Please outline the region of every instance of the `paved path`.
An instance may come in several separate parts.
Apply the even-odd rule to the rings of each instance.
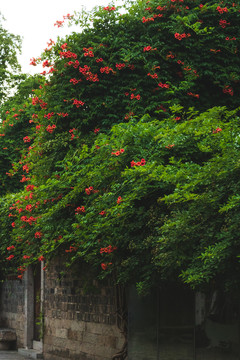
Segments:
[[[0,360],[27,360],[27,359],[27,358],[21,355],[16,351],[4,351],[0,350]],[[28,357],[28,359],[28,360],[30,359]]]

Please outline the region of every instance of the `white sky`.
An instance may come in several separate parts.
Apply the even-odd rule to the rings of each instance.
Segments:
[[[35,67],[30,65],[30,59],[39,57],[43,51],[47,46],[48,39],[56,40],[57,36],[61,37],[74,31],[78,31],[76,27],[68,27],[67,22],[63,28],[59,28],[53,24],[58,20],[63,20],[63,16],[68,14],[72,15],[76,11],[81,11],[82,6],[89,10],[98,5],[101,6],[108,6],[109,0],[41,0],[0,0],[0,11],[6,19],[3,23],[3,27],[10,31],[12,33],[19,35],[23,38],[22,45],[22,55],[19,56],[19,61],[22,67],[23,72],[32,74],[43,71],[42,67]],[[114,4],[122,2],[118,0]]]

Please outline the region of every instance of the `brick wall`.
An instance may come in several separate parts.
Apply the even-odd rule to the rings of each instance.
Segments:
[[[44,306],[44,356],[45,360],[64,360],[68,359],[85,360],[110,360],[113,355],[121,349],[124,339],[120,331],[116,325],[116,310],[114,292],[114,288],[110,282],[102,284],[90,279],[89,273],[89,269],[83,268],[75,269],[62,277],[61,273],[62,267],[60,262],[56,261],[50,265],[45,273]]]
[[[0,327],[5,327],[12,328],[16,330],[17,338],[17,346],[22,348],[24,339],[24,327],[23,325],[25,320],[24,315],[24,291],[25,285],[23,281],[17,280],[10,280],[1,284],[0,299]]]

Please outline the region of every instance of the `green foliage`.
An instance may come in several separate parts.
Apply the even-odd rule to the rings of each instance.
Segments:
[[[0,13],[0,105],[6,99],[9,94],[11,89],[18,83],[22,76],[19,74],[20,66],[17,59],[17,56],[21,49],[21,40],[20,36],[10,33],[3,27],[3,23],[4,19]]]
[[[232,288],[238,283],[239,261],[238,233],[239,183],[239,92],[238,88],[240,64],[237,45],[240,37],[238,24],[240,15],[238,5],[224,6],[210,1],[203,5],[198,1],[173,2],[164,0],[160,3],[154,0],[147,3],[143,1],[127,2],[124,13],[112,6],[104,9],[96,8],[86,19],[81,13],[72,20],[84,28],[80,34],[73,33],[66,39],[60,39],[51,49],[45,51],[42,58],[46,78],[26,79],[13,99],[8,104],[10,113],[2,115],[5,121],[1,130],[4,134],[3,141],[21,149],[21,157],[9,172],[14,179],[21,179],[24,188],[16,194],[3,196],[1,245],[4,256],[2,267],[18,269],[19,278],[30,263],[45,259],[47,264],[52,257],[65,255],[67,268],[78,261],[88,262],[101,278],[112,274],[118,283],[136,282],[139,292],[146,293],[155,282],[178,278],[196,288],[202,288],[212,282],[219,283],[223,281],[225,287]],[[33,81],[35,94],[28,98],[29,85]],[[18,102],[23,97],[24,105]]]
[[[31,103],[31,97],[34,91],[40,87],[44,82],[44,78],[38,75],[30,76],[22,75],[22,81],[19,82],[16,93],[8,98],[1,107],[0,112],[0,116],[2,120],[0,127],[1,144],[0,149],[0,164],[1,168],[0,177],[0,194],[2,197],[5,193],[16,192],[23,188],[23,175],[20,176],[17,172],[18,168],[17,164],[21,158],[21,153],[23,149],[28,147],[30,143],[24,141],[23,139],[31,127],[35,126],[32,119],[34,113],[34,109]],[[27,176],[27,171],[25,175]]]

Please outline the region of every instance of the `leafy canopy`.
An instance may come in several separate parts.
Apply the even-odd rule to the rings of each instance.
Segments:
[[[113,5],[94,9],[89,18],[79,14],[70,20],[83,27],[81,34],[74,33],[54,44],[50,43],[42,55],[43,70],[39,88],[22,104],[17,103],[18,95],[8,104],[10,109],[2,111],[4,142],[11,136],[13,143],[21,147],[21,157],[8,172],[11,178],[20,178],[23,189],[17,193],[2,197],[1,216],[4,220],[1,226],[2,267],[9,268],[9,263],[17,271],[20,278],[28,265],[36,261],[48,261],[55,256],[64,256],[68,267],[78,260],[90,263],[100,278],[112,273],[118,283],[137,282],[139,291],[144,292],[156,282],[178,278],[196,288],[218,283],[232,289],[238,284],[239,262],[239,248],[237,243],[239,198],[238,194],[239,100],[239,61],[238,51],[240,32],[239,26],[240,8],[237,4],[193,1],[152,1],[127,2],[124,13]],[[18,139],[13,137],[21,133]]]

